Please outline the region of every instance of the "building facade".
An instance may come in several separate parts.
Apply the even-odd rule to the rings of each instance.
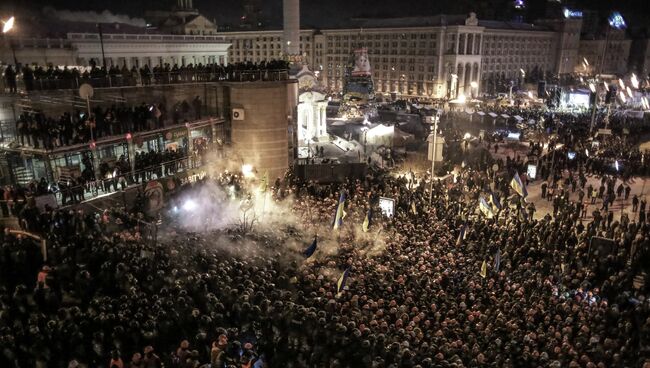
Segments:
[[[103,54],[108,67],[115,66],[137,67],[162,65],[166,63],[179,65],[217,63],[228,64],[228,49],[230,45],[223,36],[209,35],[190,35],[104,33],[100,39],[99,33],[68,33],[66,38],[54,39],[24,38],[6,38],[4,43],[0,43],[0,64],[14,64],[14,60],[23,65],[30,64],[64,66],[88,66],[91,60],[98,65],[102,65]],[[104,50],[102,54],[102,42]]]
[[[578,53],[579,29],[574,20],[559,20],[552,24],[529,25],[529,24],[479,20],[472,12],[469,16],[446,15],[384,19],[357,19],[351,27],[331,29],[303,29],[300,33],[300,53],[305,61],[319,74],[323,84],[330,92],[337,93],[343,89],[343,73],[353,51],[359,47],[367,47],[373,68],[373,79],[377,93],[405,96],[440,98],[454,98],[461,94],[468,96],[486,92],[499,80],[514,83],[526,73],[561,74],[573,72]],[[242,61],[258,62],[282,57],[283,36],[281,29],[238,32],[219,32],[232,45],[228,52],[228,59],[233,62]]]

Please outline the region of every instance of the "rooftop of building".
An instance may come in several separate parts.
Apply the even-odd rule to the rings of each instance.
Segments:
[[[464,25],[468,15],[460,14],[438,14],[440,15],[428,16],[394,17],[386,18],[351,18],[333,23],[324,24],[320,26],[301,25],[302,30],[308,29],[321,30],[352,29],[402,28],[440,27],[445,26],[459,26]],[[478,26],[490,29],[516,30],[525,31],[551,31],[551,28],[546,26],[520,22],[510,21],[484,20],[478,18]],[[232,27],[220,28],[220,32],[244,32],[281,31],[283,26],[277,25],[268,25],[252,29],[241,29],[238,27]]]

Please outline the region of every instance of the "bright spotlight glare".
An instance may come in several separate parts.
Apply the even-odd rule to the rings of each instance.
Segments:
[[[253,166],[249,164],[244,164],[243,166],[242,164],[241,170],[244,177],[245,178],[251,178],[255,176],[253,172]]]
[[[190,199],[188,199],[183,205],[183,209],[186,211],[190,211],[194,210],[197,206],[196,202]]]
[[[468,132],[464,134],[464,139],[467,140],[471,138],[471,134]]]
[[[6,33],[12,29],[14,25],[15,19],[13,16],[10,18],[5,22],[4,21],[3,29],[3,33]]]

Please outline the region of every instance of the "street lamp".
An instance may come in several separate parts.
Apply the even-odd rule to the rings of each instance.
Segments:
[[[3,35],[5,35],[11,30],[14,28],[15,19],[14,15],[7,20],[6,21],[2,21],[3,25],[2,30]],[[18,69],[18,64],[13,43],[13,42],[9,41],[9,44],[11,49],[14,62],[16,69]],[[18,70],[15,71],[18,72]]]
[[[6,33],[12,29],[14,25],[15,19],[16,18],[12,16],[6,21],[2,21],[3,23],[3,28],[2,32],[5,33]]]

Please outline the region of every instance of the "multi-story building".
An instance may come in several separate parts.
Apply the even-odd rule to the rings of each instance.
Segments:
[[[179,65],[217,63],[228,64],[227,51],[230,45],[221,35],[177,35],[154,33],[144,29],[121,24],[102,24],[102,35],[98,31],[97,25],[83,22],[83,26],[69,27],[81,31],[62,34],[61,38],[27,37],[6,35],[0,44],[0,65],[19,63],[23,65],[36,64],[43,66],[50,64],[57,66],[88,66],[91,60],[101,66],[105,58],[107,67],[116,66],[137,67],[162,65],[166,63]]]
[[[594,73],[601,74],[625,74],[628,70],[628,61],[632,44],[632,40],[626,38],[625,31],[621,30],[608,29],[602,37],[585,38],[580,41],[579,54],[580,61],[586,59],[590,66],[587,69]],[[576,65],[576,71],[580,70],[585,67],[580,65]]]
[[[319,74],[322,81],[332,92],[340,92],[343,86],[343,74],[353,49],[363,46],[368,48],[376,92],[381,93],[393,93],[403,96],[416,96],[437,98],[475,95],[489,90],[490,85],[495,79],[517,81],[525,73],[554,74],[571,73],[576,62],[580,27],[573,19],[560,20],[550,23],[535,25],[513,22],[482,21],[478,19],[473,12],[469,17],[458,15],[445,15],[383,19],[355,19],[349,27],[325,29],[301,29],[300,48],[303,59]],[[239,32],[220,32],[232,45],[228,52],[228,60],[233,61],[249,61],[256,62],[282,57],[282,30],[262,30]]]

